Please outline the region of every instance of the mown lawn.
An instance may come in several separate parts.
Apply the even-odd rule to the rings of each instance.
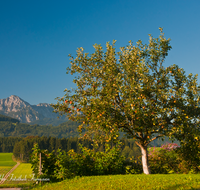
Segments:
[[[102,176],[80,177],[75,178],[70,180],[66,180],[58,183],[46,184],[41,187],[34,188],[34,190],[62,190],[66,189],[75,190],[112,190],[162,190],[160,189],[167,190],[173,190],[178,189],[182,190],[189,189],[200,189],[200,174],[153,174],[149,175],[141,174],[139,175],[118,175]]]

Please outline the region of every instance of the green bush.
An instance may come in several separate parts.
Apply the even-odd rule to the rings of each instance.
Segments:
[[[67,178],[72,178],[76,176],[77,175],[76,171],[73,170],[78,167],[76,166],[75,165],[74,159],[73,161],[68,154],[67,155],[65,151],[60,152],[62,151],[59,148],[57,152],[58,153],[57,158],[55,165],[56,166],[55,169],[54,173],[57,179],[59,180],[63,180]],[[72,150],[71,152],[73,152]]]
[[[142,174],[143,172],[142,165],[138,163],[130,162],[128,166],[128,163],[125,167],[126,171],[125,170],[126,174]]]
[[[195,174],[200,172],[200,146],[198,141],[195,142],[194,138],[193,141],[193,146],[190,145],[192,144],[186,143],[187,144],[182,143],[182,146],[176,149],[175,148],[175,152],[179,155],[179,161],[180,163],[178,167],[181,173],[193,173]]]
[[[186,174],[191,173],[198,173],[198,164],[194,165],[194,162],[190,161],[187,156],[187,152],[183,150],[186,147],[178,147],[178,145],[174,143],[168,143],[164,145],[163,145],[159,151],[157,151],[154,147],[152,151],[150,148],[149,161],[150,165],[152,174],[160,174],[177,173],[181,173]]]
[[[40,150],[38,144],[35,144],[33,148],[33,151],[30,158],[30,162],[32,166],[31,167],[33,171],[35,178],[47,178],[52,181],[57,181],[57,179],[55,175],[54,174],[55,169],[56,165],[55,166],[56,160],[56,156],[54,152],[49,153],[48,150]],[[41,152],[41,162],[42,168],[41,172],[42,174],[40,176],[39,170],[40,154]]]
[[[52,152],[50,153],[46,150],[40,150],[37,144],[35,144],[33,150],[30,161],[32,165],[33,172],[37,178],[48,178],[52,181],[58,181],[63,180],[67,178],[72,178],[76,176],[85,176],[100,175],[121,174],[125,174],[125,157],[120,155],[120,148],[119,144],[111,149],[110,145],[108,144],[105,145],[105,152],[95,152],[95,151],[82,146],[83,145],[79,144],[82,153],[76,153],[73,149],[67,152],[59,150],[56,153]],[[39,152],[42,156],[42,175],[39,175]]]
[[[154,147],[152,151],[151,148],[150,148],[149,161],[151,169],[151,173],[154,174],[158,174],[177,173],[179,172],[178,167],[179,162],[178,161],[178,154],[174,151],[178,146],[177,144],[173,143],[169,143],[167,144],[162,146],[160,150],[156,150]]]

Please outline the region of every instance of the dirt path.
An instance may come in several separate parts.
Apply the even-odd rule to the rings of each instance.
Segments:
[[[5,181],[9,176],[20,164],[20,162],[16,162],[18,163],[8,172],[0,182],[0,185],[4,183]]]

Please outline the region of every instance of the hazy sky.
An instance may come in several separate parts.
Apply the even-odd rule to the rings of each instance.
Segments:
[[[125,0],[77,1],[28,0],[0,0],[0,99],[6,98],[11,95],[16,95],[20,97],[31,104],[46,103],[56,103],[55,97],[63,97],[65,88],[75,88],[73,81],[74,75],[66,75],[66,68],[70,66],[68,54],[76,55],[76,48],[83,47],[85,52],[94,53],[93,45],[96,43],[105,47],[106,42],[110,41],[117,40],[116,46],[117,52],[120,47],[128,45],[128,41],[132,40],[134,43],[140,39],[147,44],[149,38],[148,34],[152,34],[154,38],[159,36],[159,27],[163,27],[166,38],[171,38],[171,44],[172,48],[165,62],[166,67],[175,63],[185,70],[187,74],[191,73],[200,75],[200,63],[199,59],[200,51],[200,0],[194,0]]]

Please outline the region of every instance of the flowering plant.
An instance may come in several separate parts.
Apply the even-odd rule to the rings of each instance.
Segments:
[[[179,146],[175,143],[168,143],[160,147],[160,149],[154,147],[154,149],[150,151],[149,157],[149,161],[151,168],[151,172],[154,173],[173,173],[178,172],[178,155],[177,155],[174,150]]]
[[[176,149],[177,147],[181,147],[179,146],[175,143],[167,143],[163,145],[162,144],[161,148],[169,151]]]

